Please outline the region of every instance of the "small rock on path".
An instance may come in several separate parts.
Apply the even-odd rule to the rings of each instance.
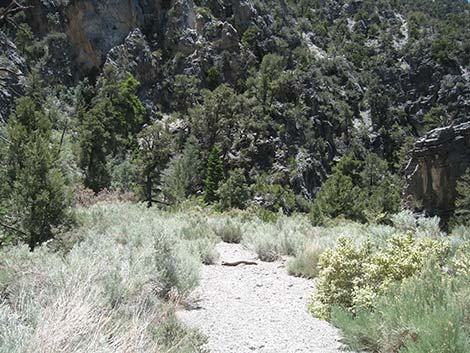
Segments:
[[[200,285],[193,294],[194,309],[178,312],[178,317],[189,326],[200,329],[208,338],[208,350],[212,353],[331,353],[342,352],[339,331],[326,322],[316,319],[307,312],[308,301],[314,290],[313,281],[289,276],[282,262],[269,263],[258,261],[259,265],[230,267],[221,266],[219,261],[217,265],[203,266]],[[220,243],[217,247],[221,261],[255,260],[256,255],[237,244]]]

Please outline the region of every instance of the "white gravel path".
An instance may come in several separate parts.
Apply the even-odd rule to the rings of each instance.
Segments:
[[[307,311],[307,303],[314,289],[313,282],[308,280],[289,276],[282,262],[268,263],[258,261],[258,265],[242,265],[235,267],[220,266],[220,261],[256,260],[256,255],[242,248],[241,245],[220,243],[216,247],[221,256],[218,264],[203,267],[200,287],[193,293],[194,309],[179,312],[178,317],[188,325],[199,329],[208,336],[209,342],[207,347],[211,353],[250,353],[254,352],[271,353],[332,353],[341,352],[340,336],[337,330],[326,322],[313,318]]]

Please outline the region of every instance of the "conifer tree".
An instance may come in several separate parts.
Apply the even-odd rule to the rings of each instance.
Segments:
[[[142,194],[144,199],[147,203],[148,207],[152,206],[155,200],[154,195],[159,184],[161,175],[170,157],[172,147],[171,143],[172,139],[170,132],[168,131],[168,127],[159,122],[155,123],[145,128],[139,133],[138,138],[139,147],[133,162],[140,171],[139,179],[139,183],[142,187]]]
[[[227,180],[222,183],[221,184],[217,191],[217,195],[220,200],[220,206],[222,210],[226,210],[231,208],[235,208],[242,209],[246,207],[246,204],[250,196],[250,190],[245,177],[243,169],[238,168],[231,171],[230,172]]]
[[[53,140],[51,122],[47,114],[43,111],[38,92],[33,92],[28,96],[18,99],[16,111],[8,120],[7,135],[9,142],[7,160],[7,181],[10,190],[9,195],[10,202],[9,215],[18,230],[18,234],[28,243],[31,249],[53,237],[55,228],[69,221],[69,202],[62,172],[59,167],[58,149]]]
[[[224,173],[223,163],[220,156],[220,152],[218,148],[214,146],[210,154],[208,159],[206,172],[206,176],[204,180],[204,195],[206,202],[211,203],[217,200],[217,191],[219,184],[223,179]]]
[[[136,94],[139,83],[131,74],[120,81],[113,69],[107,68],[96,97],[91,102],[92,108],[88,110],[79,109],[80,131],[80,166],[83,170],[85,175],[85,185],[97,192],[109,186],[111,182],[111,174],[107,166],[109,157],[115,157],[124,158],[128,150],[136,147],[136,135],[140,129],[146,113],[143,105]]]
[[[200,172],[201,170],[201,163],[200,152],[198,149],[197,140],[191,135],[185,143],[185,147],[182,154],[173,157],[170,161],[167,168],[162,172],[162,191],[166,199],[172,202],[178,202],[182,201],[188,196],[197,191],[201,184]]]

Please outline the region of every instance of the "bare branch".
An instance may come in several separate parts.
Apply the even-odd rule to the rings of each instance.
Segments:
[[[10,225],[6,223],[0,219],[0,226],[8,230],[18,233],[22,235],[27,236],[28,234],[21,230],[16,228],[16,227]]]
[[[240,265],[258,265],[258,263],[254,261],[250,261],[242,260],[241,261],[229,262],[222,261],[222,266],[230,266],[234,267]]]
[[[16,0],[13,0],[5,7],[0,8],[0,24],[7,22],[15,26],[16,26],[16,22],[15,24],[11,19],[11,17],[15,14],[19,12],[33,7],[31,6],[26,6],[22,4]]]
[[[15,76],[18,76],[18,73],[8,68],[4,67],[0,67],[0,71],[6,72]]]

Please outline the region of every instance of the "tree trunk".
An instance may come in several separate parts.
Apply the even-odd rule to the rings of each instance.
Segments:
[[[150,173],[147,174],[146,183],[146,191],[147,207],[151,209],[153,201],[152,196],[152,179]]]

